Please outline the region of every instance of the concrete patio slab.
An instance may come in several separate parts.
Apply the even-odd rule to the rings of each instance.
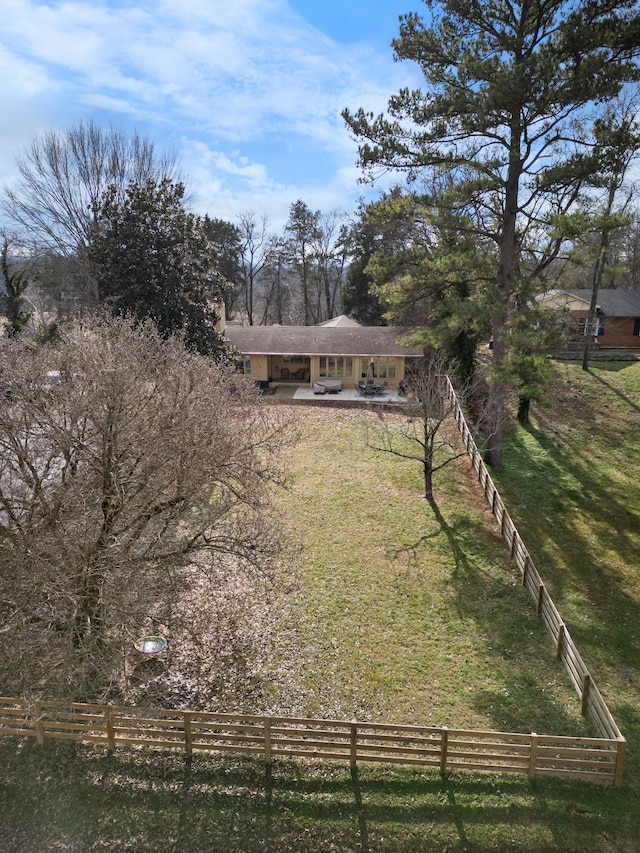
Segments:
[[[374,403],[402,403],[406,402],[406,398],[400,397],[395,390],[389,389],[383,395],[379,395],[367,397],[362,396],[356,389],[343,389],[338,392],[330,393],[321,396],[329,400],[341,400],[347,402]],[[297,387],[293,396],[297,400],[318,400],[318,397],[310,387]]]

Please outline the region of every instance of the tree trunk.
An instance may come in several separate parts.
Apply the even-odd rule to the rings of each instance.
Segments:
[[[72,639],[73,647],[77,649],[86,647],[88,639],[97,644],[101,641],[104,624],[101,590],[104,582],[103,574],[90,567],[81,572],[78,578],[77,601],[72,630]]]
[[[517,419],[520,424],[525,425],[530,424],[530,410],[531,398],[522,396],[518,400],[518,404]]]
[[[503,425],[506,395],[504,384],[495,380],[490,388],[487,406],[488,413],[487,422],[488,432],[485,445],[484,454],[485,463],[496,471],[503,468]]]
[[[430,501],[433,497],[433,468],[432,461],[425,459],[424,468],[425,497],[425,498]]]
[[[506,309],[502,308],[494,317],[493,330],[493,346],[494,376],[489,388],[489,393],[486,408],[486,413],[483,419],[483,432],[485,440],[484,457],[485,463],[495,470],[501,470],[503,463],[503,426],[506,404],[506,389],[504,384],[496,375],[500,365],[506,354],[506,348],[504,340],[504,328],[506,321]]]
[[[499,266],[496,278],[497,297],[499,301],[493,316],[493,354],[494,374],[489,394],[488,409],[488,432],[485,450],[485,461],[491,467],[497,470],[502,469],[503,437],[503,425],[506,403],[506,390],[503,382],[500,378],[500,368],[506,356],[505,329],[508,317],[509,301],[512,291],[517,249],[516,227],[517,223],[519,184],[522,172],[521,145],[522,129],[520,125],[520,114],[513,113],[511,124],[510,158],[505,189],[505,196],[501,235],[499,245]]]
[[[582,370],[589,371],[590,341],[592,330],[595,326],[598,293],[602,282],[603,273],[607,263],[609,242],[609,228],[603,227],[601,232],[600,249],[594,269],[592,284],[592,291],[589,312],[585,322],[585,337],[582,364]],[[615,186],[611,185],[609,189],[606,213],[610,217],[615,199]]]

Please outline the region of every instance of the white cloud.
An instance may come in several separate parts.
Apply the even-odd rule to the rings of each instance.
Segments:
[[[307,189],[327,198],[352,197],[358,192],[352,179],[356,151],[339,114],[343,107],[382,110],[390,94],[409,81],[408,71],[392,62],[390,50],[384,57],[357,43],[348,51],[306,23],[282,0],[182,0],[139,0],[134,7],[128,0],[4,0],[0,50],[0,69],[3,81],[0,103],[4,115],[17,97],[26,116],[39,115],[42,127],[50,125],[52,113],[58,116],[58,129],[65,129],[73,120],[92,117],[108,123],[133,126],[162,145],[181,147],[184,170],[191,173],[193,185],[238,201],[238,209],[259,207],[260,198],[274,207],[285,192],[287,205]],[[306,181],[299,178],[305,150],[309,173]],[[298,177],[286,177],[287,163]],[[245,206],[253,192],[256,203]]]
[[[5,97],[10,97],[15,100],[21,97],[30,97],[50,91],[54,87],[48,76],[39,64],[19,56],[6,46],[0,44],[0,79],[6,81],[11,80],[11,86],[5,92]]]

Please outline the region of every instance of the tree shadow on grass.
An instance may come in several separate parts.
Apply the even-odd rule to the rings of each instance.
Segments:
[[[591,369],[589,373],[593,379],[605,387],[608,391],[616,396],[634,410],[640,413],[640,405],[639,405],[628,397],[612,384],[607,382],[599,373],[595,372]],[[599,365],[599,371],[602,372],[608,370],[610,371],[623,369],[619,364],[615,367],[607,367]]]
[[[496,549],[496,534],[486,530],[483,526],[448,522],[433,499],[430,505],[442,533],[447,539],[455,564],[453,579],[458,611],[465,620],[472,619],[483,637],[482,655],[486,658],[489,674],[483,678],[473,678],[474,688],[470,695],[473,706],[498,730],[569,735],[595,735],[592,727],[579,713],[579,701],[562,666],[554,657],[553,643],[544,629],[531,599],[512,571],[489,573],[478,566],[490,560]]]
[[[586,433],[559,432],[554,422],[539,418],[543,428],[530,427],[516,434],[505,451],[505,471],[497,474],[498,487],[534,561],[589,670],[629,744],[627,752],[627,778],[639,779],[640,765],[635,757],[640,745],[640,720],[632,715],[618,716],[618,709],[640,704],[640,694],[636,674],[640,666],[640,636],[636,630],[640,620],[640,598],[637,591],[637,567],[640,563],[640,493],[630,473],[637,469],[637,459],[629,449],[629,424],[598,419],[594,401],[586,398],[580,414],[588,425],[590,448],[584,449],[573,437]],[[618,465],[612,464],[611,448],[618,448]],[[594,464],[601,446],[604,460],[601,466]]]
[[[528,549],[580,649],[587,651],[586,660],[604,660],[611,669],[619,669],[621,664],[636,672],[640,666],[640,638],[634,626],[640,625],[640,603],[629,577],[625,577],[607,558],[607,549],[615,553],[623,563],[632,567],[640,563],[640,493],[633,494],[631,489],[585,461],[559,438],[551,438],[531,426],[526,432],[535,442],[536,458],[515,440],[509,449],[509,473],[500,489],[511,513],[510,503],[516,504],[513,514]],[[525,510],[517,510],[518,496],[528,489]],[[614,448],[622,438],[613,434],[609,440]],[[569,570],[558,568],[558,558]],[[518,470],[528,475],[519,477]],[[580,523],[573,517],[580,515]]]
[[[26,745],[18,752],[14,738],[0,744],[4,768],[0,796],[3,813],[0,831],[3,853],[27,853],[48,848],[72,851],[117,850],[156,853],[260,853],[366,851],[378,853],[422,853],[429,850],[502,850],[505,839],[521,850],[597,850],[597,839],[618,830],[619,849],[632,849],[635,792],[556,782],[473,776],[441,777],[438,772],[412,768],[383,768],[365,765],[352,772],[343,764],[327,765],[281,760],[267,768],[258,760],[198,755],[188,765],[182,755],[119,749],[109,757],[90,747],[70,748],[69,744]],[[558,847],[540,844],[551,836],[558,840]]]

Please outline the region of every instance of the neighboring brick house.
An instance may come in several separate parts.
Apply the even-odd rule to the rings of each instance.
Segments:
[[[598,294],[597,305],[596,326],[592,331],[593,336],[597,341],[599,348],[629,348],[640,349],[640,290],[616,289],[601,289]],[[546,307],[555,307],[567,313],[569,339],[573,341],[584,340],[585,323],[589,310],[591,299],[591,289],[551,290],[540,297],[540,303]]]

